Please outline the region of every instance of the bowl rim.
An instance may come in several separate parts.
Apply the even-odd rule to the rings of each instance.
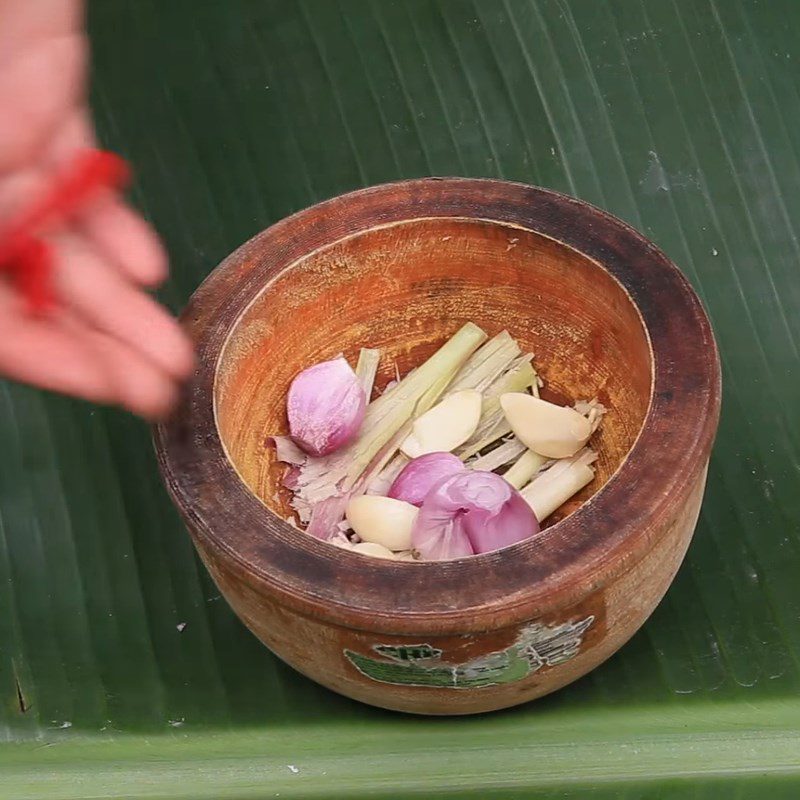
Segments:
[[[718,352],[708,317],[685,276],[657,247],[625,222],[583,201],[548,189],[502,180],[430,177],[378,185],[340,195],[295,213],[259,233],[224,259],[197,289],[180,318],[198,349],[197,367],[172,418],[154,429],[154,443],[165,484],[207,562],[223,560],[240,580],[256,584],[299,612],[343,626],[400,633],[422,631],[449,633],[502,627],[574,605],[638,562],[653,547],[664,524],[677,517],[694,485],[702,478],[719,418],[721,378]],[[611,274],[624,289],[640,316],[651,347],[652,394],[641,430],[621,465],[601,489],[571,515],[548,529],[548,535],[483,555],[446,562],[388,562],[323,546],[273,513],[247,487],[226,454],[215,420],[215,388],[218,366],[230,334],[247,308],[275,277],[310,253],[379,226],[413,220],[449,217],[478,220],[524,228],[573,249]]]

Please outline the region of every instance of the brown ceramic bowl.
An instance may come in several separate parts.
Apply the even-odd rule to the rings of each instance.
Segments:
[[[230,605],[260,640],[301,673],[342,694],[385,708],[429,714],[466,714],[511,706],[544,695],[575,680],[608,658],[642,625],[668,588],[689,544],[699,511],[720,402],[719,360],[708,318],[685,278],[657,248],[624,223],[580,201],[541,189],[499,181],[430,179],[380,186],[335,198],[285,219],[257,236],[225,260],[197,291],[182,317],[199,353],[199,365],[177,414],[156,432],[162,474],[208,568]],[[418,364],[467,320],[493,334],[505,328],[533,353],[551,398],[599,398],[610,409],[595,444],[600,453],[598,477],[537,537],[497,552],[449,562],[391,562],[350,553],[314,539],[286,523],[288,497],[279,489],[282,472],[264,438],[286,430],[285,399],[289,382],[300,369],[343,352],[352,359],[361,346],[380,347],[384,355],[379,383]]]

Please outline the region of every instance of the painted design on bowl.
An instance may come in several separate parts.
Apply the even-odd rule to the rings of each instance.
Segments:
[[[377,658],[345,649],[344,655],[362,675],[378,682],[398,685],[461,689],[481,688],[519,681],[545,667],[552,667],[564,663],[578,654],[585,634],[596,618],[591,615],[583,619],[552,626],[537,622],[524,627],[515,642],[508,648],[466,662],[455,664],[442,660],[443,651],[428,644],[397,645],[383,644],[373,645],[372,650],[384,658]]]

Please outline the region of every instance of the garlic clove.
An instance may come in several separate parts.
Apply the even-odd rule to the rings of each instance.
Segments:
[[[381,545],[371,542],[363,542],[353,545],[350,549],[354,552],[369,556],[391,560],[395,560],[395,555],[392,551]]]
[[[435,406],[414,421],[411,432],[401,445],[402,452],[412,459],[432,452],[449,452],[465,442],[475,431],[479,423],[482,407],[482,394],[474,390],[462,390],[449,395]]]
[[[351,499],[347,505],[346,514],[347,520],[354,531],[364,542],[382,545],[392,551],[407,550],[411,548],[411,531],[418,512],[416,507],[403,501],[375,495],[361,495]]]
[[[500,401],[503,412],[514,433],[527,447],[543,456],[556,459],[571,457],[584,446],[592,433],[591,424],[586,418],[573,409],[556,405],[524,393],[508,393],[501,396]]]

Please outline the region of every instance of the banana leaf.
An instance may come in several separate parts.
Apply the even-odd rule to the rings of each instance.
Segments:
[[[698,532],[673,587],[642,631],[611,660],[577,684],[530,706],[479,718],[430,721],[388,714],[343,699],[307,681],[271,656],[238,622],[206,575],[159,481],[146,426],[127,415],[0,383],[0,797],[11,800],[99,798],[659,798],[794,798],[800,794],[800,349],[800,3],[789,0],[91,0],[88,23],[93,55],[91,98],[101,139],[136,165],[134,201],[159,229],[171,253],[172,277],[160,297],[176,311],[219,260],[247,238],[296,209],[356,187],[429,174],[501,177],[550,187],[598,204],[644,232],[683,268],[710,311],[722,352],[725,390],[723,416]]]

